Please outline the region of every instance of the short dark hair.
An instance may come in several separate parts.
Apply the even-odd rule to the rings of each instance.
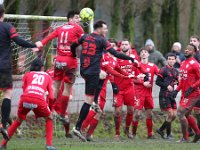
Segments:
[[[176,54],[171,52],[167,53],[166,57],[168,60],[168,57],[175,57],[175,60],[177,58]]]
[[[0,19],[2,17],[5,12],[5,10],[4,5],[0,5]]]
[[[34,59],[31,64],[30,71],[41,71],[41,68],[44,66],[42,61],[41,58],[38,57]]]
[[[97,28],[102,28],[104,23],[106,26],[106,22],[102,20],[97,20],[94,24],[93,26],[94,30],[99,29]]]
[[[198,39],[196,40],[200,41],[200,39],[198,35],[193,35],[189,38],[191,39],[192,38]]]
[[[67,15],[67,18],[69,22],[69,19],[74,17],[75,15],[79,15],[79,11],[77,11],[71,10],[73,11],[69,11]]]
[[[111,38],[107,40],[111,43],[115,43],[117,47],[117,41],[113,38]]]
[[[192,44],[188,44],[188,45],[193,47],[195,51],[197,51],[197,47],[196,46]]]
[[[140,48],[139,54],[142,53],[140,52],[144,50],[147,51],[149,54],[149,52],[145,47],[141,47],[143,48]]]

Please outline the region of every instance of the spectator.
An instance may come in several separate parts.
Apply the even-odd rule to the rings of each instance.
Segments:
[[[149,57],[149,62],[156,64],[158,67],[159,65],[160,63],[161,65],[162,66],[166,65],[166,60],[162,54],[157,50],[156,51],[154,43],[151,39],[147,39],[145,43],[145,47],[149,52],[150,56]]]
[[[181,51],[181,47],[182,47],[180,42],[175,42],[172,47],[172,51],[171,49],[172,53],[176,54],[176,63],[174,64],[174,68],[178,69],[179,67],[180,69],[180,65],[183,60],[185,60],[185,56],[184,55]]]

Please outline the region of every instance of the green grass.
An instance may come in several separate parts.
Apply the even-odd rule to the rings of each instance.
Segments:
[[[172,131],[175,138],[174,141],[167,141],[160,138],[160,136],[155,133],[155,130],[160,126],[164,119],[164,116],[159,113],[161,112],[154,112],[154,126],[153,128],[156,139],[154,140],[146,140],[147,133],[145,121],[145,117],[143,115],[139,125],[137,135],[135,140],[128,140],[126,136],[123,134],[125,119],[125,114],[123,114],[123,117],[121,129],[121,135],[122,141],[118,142],[113,139],[115,134],[113,116],[111,112],[103,116],[97,129],[94,134],[94,138],[97,142],[92,142],[82,143],[78,138],[72,139],[67,139],[64,137],[64,133],[61,123],[55,121],[55,128],[54,132],[53,145],[60,150],[162,150],[195,150],[199,149],[200,145],[199,143],[195,144],[189,143],[175,143],[181,136],[180,125],[177,119],[172,125]],[[35,120],[30,118],[27,123],[23,125],[21,129],[23,132],[23,138],[18,138],[15,136],[9,141],[8,146],[8,150],[45,150],[45,139],[44,120],[38,120],[36,123]],[[70,119],[72,123],[71,128],[77,120],[77,115],[71,115]]]
[[[195,144],[189,143],[177,143],[174,141],[165,141],[161,139],[150,140],[144,139],[137,139],[133,141],[128,140],[124,138],[121,142],[117,142],[112,139],[100,139],[99,138],[97,142],[91,142],[83,143],[78,140],[68,140],[64,138],[56,138],[58,139],[54,139],[54,144],[57,149],[62,150],[134,150],[184,150],[191,150],[189,149],[195,150],[199,150],[199,143]],[[17,138],[11,140],[8,146],[8,150],[40,150],[45,149],[45,139],[40,138],[34,139],[15,139]]]

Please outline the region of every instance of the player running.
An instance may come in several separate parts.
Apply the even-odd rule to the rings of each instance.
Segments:
[[[199,91],[200,79],[200,66],[198,62],[193,58],[194,55],[196,50],[196,46],[190,44],[186,46],[185,54],[186,60],[183,61],[181,65],[179,73],[180,73],[179,85],[173,93],[174,97],[176,97],[177,93],[181,90],[182,95],[181,96],[180,104],[178,108],[177,115],[180,121],[183,136],[179,142],[188,142],[188,125],[192,128],[196,135],[195,136],[193,140],[193,142],[197,142],[200,138],[200,131],[198,127],[194,117],[190,113],[195,104],[199,101],[200,89]]]
[[[76,43],[72,44],[71,49],[75,57],[76,55],[75,50],[76,52],[76,46],[77,48],[80,44],[82,45],[82,49],[80,59],[81,66],[80,67],[80,72],[81,76],[85,79],[85,100],[80,111],[80,114],[75,128],[73,128],[73,133],[81,139],[83,140],[81,141],[86,141],[85,137],[83,136],[81,132],[81,128],[82,124],[86,117],[89,111],[90,107],[94,100],[95,91],[96,91],[98,86],[99,80],[100,67],[100,63],[102,56],[103,51],[105,50],[109,52],[115,56],[116,57],[123,59],[131,60],[132,63],[135,63],[134,59],[130,57],[118,52],[112,48],[110,44],[104,37],[108,30],[105,22],[101,20],[99,20],[94,23],[94,32],[90,34],[86,34],[79,39]],[[98,108],[95,110],[100,110],[98,105],[96,101],[94,107]]]
[[[40,58],[36,58],[31,64],[30,72],[25,73],[23,77],[23,93],[21,96],[20,102],[19,102],[17,118],[8,129],[8,133],[9,139],[11,138],[17,129],[21,124],[23,120],[26,120],[26,117],[28,113],[32,110],[37,118],[42,117],[46,118],[46,149],[49,150],[55,150],[57,149],[52,146],[53,124],[51,112],[50,110],[52,109],[53,101],[52,80],[50,76],[46,73],[42,71],[43,64]],[[1,149],[6,148],[8,140],[4,139],[1,144]],[[48,91],[49,100],[48,102],[44,99],[46,91],[47,93]]]
[[[156,82],[157,85],[160,86],[159,99],[160,108],[166,115],[165,121],[164,122],[158,130],[157,128],[157,133],[160,134],[163,139],[171,139],[173,138],[171,134],[171,122],[175,120],[177,111],[177,107],[176,102],[173,96],[174,86],[175,85],[178,83],[178,71],[177,69],[173,67],[176,62],[176,54],[172,53],[168,53],[167,56],[167,65],[166,65],[160,69],[160,70],[157,77]],[[164,134],[165,136],[164,130],[166,129],[167,136],[165,138]]]
[[[153,97],[152,96],[152,92],[154,76],[155,74],[157,75],[159,71],[158,67],[155,64],[151,63],[148,61],[149,53],[145,48],[142,48],[140,51],[141,65],[145,70],[148,74],[148,76],[141,80],[142,79],[134,81],[135,85],[136,100],[135,101],[134,107],[135,109],[134,114],[134,118],[132,123],[133,129],[133,135],[136,136],[137,126],[138,128],[139,119],[142,113],[143,107],[145,110],[146,121],[147,133],[148,134],[147,137],[149,139],[154,139],[153,132],[153,126],[152,115],[153,115],[152,111],[154,107]],[[136,73],[136,76],[142,73],[139,69]]]
[[[54,71],[54,79],[53,83],[54,93],[54,100],[56,101],[61,85],[62,81],[64,81],[64,89],[61,96],[59,100],[60,100],[62,105],[61,110],[61,121],[65,120],[64,118],[66,110],[67,110],[67,105],[72,87],[75,81],[75,78],[78,65],[77,60],[74,56],[73,58],[70,48],[71,44],[74,42],[83,35],[84,32],[81,26],[79,25],[80,21],[79,12],[71,11],[70,11],[67,16],[68,20],[68,23],[60,27],[59,27],[40,42],[41,41],[37,42],[36,43],[38,47],[42,47],[48,43],[51,39],[58,38],[58,43],[57,50],[58,54],[56,57],[56,59]]]
[[[0,128],[0,131],[3,135],[5,139],[7,135],[6,127],[9,120],[9,118],[11,110],[11,106],[12,88],[12,53],[11,44],[13,40],[17,45],[24,47],[31,48],[32,48],[33,51],[37,51],[39,49],[37,49],[35,44],[32,44],[19,37],[19,36],[16,30],[11,24],[4,22],[4,20],[5,10],[3,5],[0,5],[0,89],[3,93],[3,99],[1,107],[1,114],[2,118],[1,120],[2,124]]]

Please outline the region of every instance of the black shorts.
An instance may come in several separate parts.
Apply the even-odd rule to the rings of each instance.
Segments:
[[[164,96],[159,96],[159,102],[160,108],[163,112],[164,111],[171,109],[177,109],[177,107],[175,99]]]
[[[13,85],[12,84],[13,80],[12,79],[12,70],[10,69],[6,70],[0,70],[0,90],[2,90],[11,89]]]
[[[97,91],[98,87],[99,79],[99,75],[89,75],[81,73],[81,75],[85,80],[85,93],[86,95],[90,95],[94,96],[96,91]]]

